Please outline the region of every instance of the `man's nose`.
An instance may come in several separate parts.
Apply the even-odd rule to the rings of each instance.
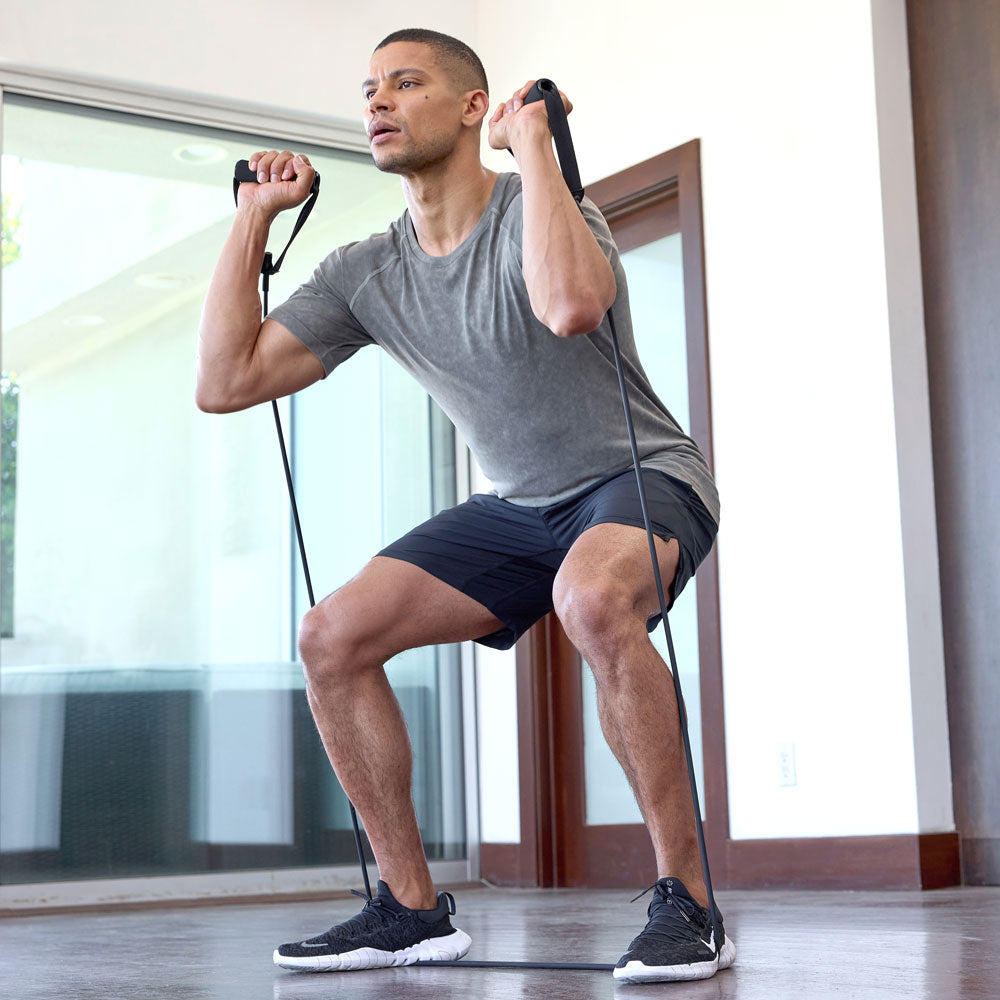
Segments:
[[[380,86],[374,89],[368,101],[368,109],[373,114],[377,111],[386,109],[391,107],[391,92],[387,87]]]

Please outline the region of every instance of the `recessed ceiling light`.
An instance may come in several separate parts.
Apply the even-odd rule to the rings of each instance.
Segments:
[[[181,273],[161,272],[141,275],[134,279],[136,285],[146,288],[155,289],[172,289],[180,287],[189,282],[189,276]]]
[[[177,148],[173,154],[175,158],[186,164],[198,166],[215,164],[223,159],[226,155],[226,150],[218,145],[193,143]]]
[[[64,325],[72,327],[96,327],[104,324],[106,320],[102,317],[97,315],[79,315],[67,318],[64,322]]]

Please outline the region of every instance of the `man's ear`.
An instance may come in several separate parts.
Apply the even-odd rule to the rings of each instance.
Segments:
[[[479,125],[489,112],[489,98],[484,90],[476,90],[465,93],[465,111],[463,116],[470,125]]]

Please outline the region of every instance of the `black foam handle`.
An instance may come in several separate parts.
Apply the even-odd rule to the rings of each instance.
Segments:
[[[539,100],[543,100],[543,93],[540,85],[544,83],[554,87],[551,81],[543,78],[536,81],[530,89],[524,100],[525,104],[535,102]]]
[[[582,200],[584,190],[581,182],[574,148],[569,130],[566,111],[557,87],[549,78],[539,78],[531,87],[524,99],[525,104],[544,99],[548,115],[549,125],[554,140],[561,170],[568,187],[577,202]]]
[[[234,179],[239,183],[258,183],[257,173],[250,169],[248,160],[244,159],[238,161],[235,166],[234,173]]]

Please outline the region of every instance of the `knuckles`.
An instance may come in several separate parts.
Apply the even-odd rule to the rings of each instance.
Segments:
[[[251,155],[248,161],[249,168],[258,174],[258,179],[261,183],[285,180],[291,180],[293,175],[297,175],[297,180],[307,176],[311,183],[313,168],[303,156],[301,170],[296,171],[292,164],[295,158],[295,154],[288,150],[279,151],[273,150],[257,151]]]

